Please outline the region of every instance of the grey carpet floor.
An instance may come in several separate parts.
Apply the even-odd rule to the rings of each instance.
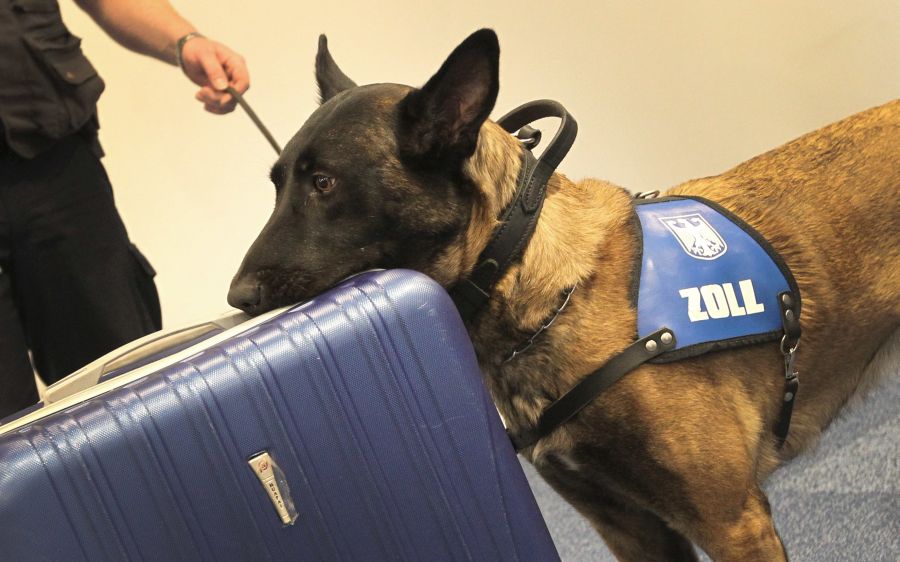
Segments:
[[[792,562],[826,562],[837,561],[900,562],[900,368],[873,389],[861,403],[845,410],[824,434],[817,448],[776,471],[765,486],[772,506],[775,523],[785,543]],[[590,526],[541,479],[529,464],[523,464],[562,560],[566,562],[613,561],[613,557]]]

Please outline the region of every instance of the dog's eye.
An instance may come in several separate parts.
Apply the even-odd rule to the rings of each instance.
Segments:
[[[314,174],[312,177],[313,184],[316,189],[323,192],[331,189],[334,185],[335,179],[329,176],[322,174]]]

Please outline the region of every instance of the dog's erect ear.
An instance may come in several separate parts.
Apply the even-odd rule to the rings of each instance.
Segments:
[[[316,68],[316,79],[319,87],[320,99],[320,103],[324,103],[339,92],[358,86],[342,72],[333,59],[328,49],[326,36],[323,33],[319,38],[318,49],[315,66]]]
[[[453,51],[438,71],[421,89],[412,92],[402,101],[401,114],[400,144],[405,153],[416,156],[443,159],[449,157],[466,158],[474,153],[480,128],[490,113],[496,101],[499,87],[499,46],[496,34],[491,29],[482,29],[472,34]]]

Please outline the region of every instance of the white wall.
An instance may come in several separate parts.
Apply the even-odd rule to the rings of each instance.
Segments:
[[[395,0],[375,2],[293,2],[286,0],[173,0],[178,9],[206,34],[227,43],[247,58],[253,83],[247,98],[283,144],[315,108],[316,89],[312,71],[318,33],[327,32],[332,53],[345,72],[360,84],[375,82],[423,83],[464,36],[480,27],[494,27],[501,40],[501,89],[495,117],[524,101],[553,97],[568,107],[580,124],[578,141],[560,168],[573,178],[596,175],[637,191],[664,188],[693,177],[712,175],[814,128],[900,96],[900,2],[894,0],[637,2],[457,1],[434,3]],[[107,166],[130,234],[157,267],[165,321],[170,327],[224,312],[227,286],[243,255],[271,211],[274,194],[266,178],[275,154],[240,111],[223,118],[205,114],[193,97],[194,88],[174,68],[127,52],[112,42],[68,0],[61,0],[67,22],[108,84],[100,106]]]

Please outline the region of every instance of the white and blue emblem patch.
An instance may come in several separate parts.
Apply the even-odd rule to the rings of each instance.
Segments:
[[[698,213],[666,217],[658,218],[677,239],[683,249],[691,256],[698,259],[713,260],[723,255],[727,250],[727,244],[715,229]]]

